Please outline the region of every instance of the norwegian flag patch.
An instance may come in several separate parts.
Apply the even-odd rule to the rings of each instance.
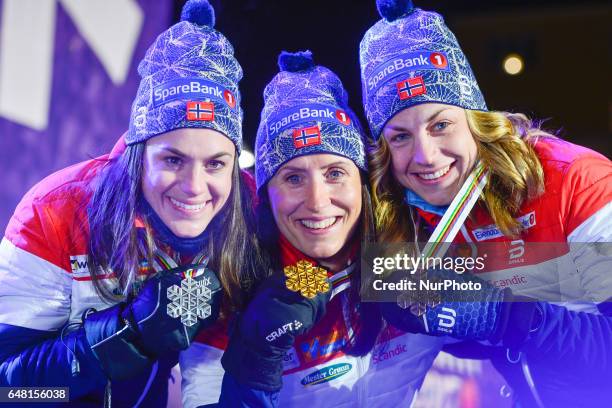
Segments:
[[[211,102],[200,102],[189,101],[187,104],[187,120],[192,121],[214,121],[214,104]]]
[[[309,146],[317,145],[321,145],[321,136],[319,126],[314,126],[306,127],[293,130],[293,139],[295,148],[298,149]]]
[[[404,100],[420,95],[425,94],[426,92],[425,84],[424,84],[422,76],[411,78],[401,81],[396,84],[398,93],[400,100]]]

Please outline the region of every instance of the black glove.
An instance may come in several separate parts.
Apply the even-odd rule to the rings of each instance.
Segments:
[[[199,319],[191,326],[184,325],[179,318],[173,318],[168,313],[168,289],[174,285],[181,287],[182,275],[175,270],[165,271],[147,280],[140,291],[135,297],[104,310],[87,315],[84,321],[84,329],[91,348],[108,377],[112,379],[126,379],[143,370],[155,360],[168,353],[183,350],[188,347],[199,330],[214,323],[218,317],[222,294],[221,285],[213,271],[206,269],[204,273],[193,279],[199,282],[205,282],[210,299],[202,306],[210,311],[209,317]],[[187,307],[192,308],[197,305],[191,298]]]
[[[501,289],[469,273],[459,274],[449,270],[428,271],[427,278],[428,282],[438,282],[447,286],[439,291],[428,291],[429,299],[432,303],[428,305],[422,315],[418,316],[410,310],[400,307],[397,302],[388,302],[381,305],[382,316],[392,325],[407,332],[442,336],[446,335],[463,340],[487,340],[494,344],[500,342],[509,347],[516,347],[526,340],[531,328],[538,325],[537,302],[527,298],[520,298],[513,295],[510,289]]]
[[[310,299],[303,296],[298,292],[290,291],[285,285],[285,277],[281,275],[274,275],[265,280],[258,289],[254,297],[243,314],[238,316],[230,336],[230,341],[221,361],[224,368],[238,383],[257,389],[270,392],[278,391],[282,386],[283,357],[293,345],[296,336],[308,331],[324,316],[327,304],[331,295],[331,289]]]

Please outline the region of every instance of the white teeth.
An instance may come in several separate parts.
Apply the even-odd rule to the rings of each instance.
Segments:
[[[313,221],[304,219],[300,220],[301,223],[308,228],[315,229],[323,229],[328,227],[334,224],[336,220],[336,218],[335,217],[331,217],[324,220],[318,221]]]
[[[199,204],[193,205],[189,205],[181,202],[173,198],[170,198],[170,201],[175,205],[183,209],[190,211],[196,211],[200,210],[205,207],[206,203]]]
[[[432,180],[440,177],[446,174],[450,169],[450,165],[433,173],[417,173],[417,175],[421,178],[428,180]]]

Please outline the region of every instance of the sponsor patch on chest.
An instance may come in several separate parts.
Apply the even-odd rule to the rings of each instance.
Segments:
[[[90,276],[88,265],[88,255],[70,255],[70,264],[72,273],[74,278],[81,278]]]
[[[502,232],[499,229],[495,224],[492,224],[487,226],[480,228],[472,230],[472,234],[477,241],[483,241],[498,238],[503,236]],[[536,225],[536,220],[535,211],[533,211],[516,219],[516,220],[522,224],[525,229],[528,229]]]
[[[301,380],[301,384],[305,386],[310,386],[331,381],[348,373],[352,369],[352,365],[349,363],[342,363],[340,364],[336,364],[322,368],[307,375]]]

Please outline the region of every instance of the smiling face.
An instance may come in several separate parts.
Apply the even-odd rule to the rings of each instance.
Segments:
[[[359,170],[350,159],[331,154],[317,154],[294,158],[283,165],[270,180],[268,184],[268,193],[273,216],[280,231],[294,247],[306,255],[329,267],[336,267],[344,261],[336,258],[345,256],[341,251],[356,230],[362,206],[362,190]]]
[[[448,205],[458,192],[473,167],[477,157],[477,146],[469,129],[465,112],[462,108],[436,103],[427,103],[414,106],[401,111],[389,120],[383,129],[383,136],[389,146],[392,160],[392,172],[397,181],[433,205]]]
[[[235,153],[235,145],[226,137],[215,130],[196,128],[187,128],[174,130],[152,138],[146,142],[143,163],[142,189],[145,198],[167,227],[178,237],[195,237],[201,234],[227,201],[231,190]]]

